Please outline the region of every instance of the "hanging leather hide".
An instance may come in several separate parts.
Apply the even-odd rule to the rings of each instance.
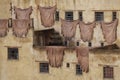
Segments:
[[[84,42],[88,41],[89,42],[92,40],[95,26],[96,23],[95,22],[89,23],[85,23],[81,21],[80,20],[79,26],[81,34],[81,38]]]
[[[13,25],[13,34],[17,37],[25,37],[27,34],[29,29],[30,21],[31,20],[19,19],[21,20],[17,19],[15,21],[14,19],[12,23]]]
[[[76,55],[78,59],[78,63],[79,63],[82,69],[82,71],[87,72],[88,72],[89,68],[89,49],[86,47],[76,47]]]
[[[62,21],[61,26],[61,32],[65,39],[67,40],[71,40],[75,35],[77,25],[79,21],[77,20],[69,21],[61,19],[61,23]]]
[[[50,66],[55,67],[61,67],[62,65],[63,58],[64,54],[64,47],[60,46],[48,46],[47,48],[46,46],[47,53],[47,57],[49,61]]]
[[[54,24],[55,20],[54,19],[54,15],[56,11],[56,5],[52,7],[44,7],[38,6],[40,13],[41,18],[41,22],[44,27],[52,27]]]
[[[117,38],[117,34],[115,33],[117,33],[118,19],[117,19],[113,21],[108,23],[104,22],[101,22],[101,26],[104,37],[105,41],[109,44],[112,44]]]
[[[3,37],[7,35],[8,27],[8,20],[6,19],[0,19],[0,37]]]
[[[32,6],[28,7],[30,8],[23,9],[14,7],[16,18],[17,19],[30,19],[30,16],[32,12]]]

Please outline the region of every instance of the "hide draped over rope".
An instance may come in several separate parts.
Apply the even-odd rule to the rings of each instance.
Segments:
[[[88,72],[89,68],[89,49],[86,47],[76,47],[76,55],[78,59],[78,63],[79,63],[82,69],[82,71],[87,72]]]
[[[47,48],[46,46],[47,53],[47,57],[49,61],[50,66],[55,67],[61,67],[62,65],[63,58],[64,54],[64,47],[60,46],[48,46]]]
[[[55,21],[54,20],[54,15],[56,11],[56,5],[52,7],[44,7],[38,6],[40,13],[41,18],[41,22],[44,27],[49,27],[53,26]]]
[[[21,19],[15,19],[17,20],[13,20],[12,25],[13,23],[13,34],[17,37],[25,37],[27,34],[29,29],[30,21],[31,20]]]
[[[81,38],[84,42],[88,41],[89,42],[92,40],[95,26],[97,24],[95,22],[89,23],[85,23],[81,21],[79,22],[79,26],[81,34]]]
[[[111,44],[116,40],[117,36],[116,31],[117,33],[118,20],[119,19],[117,19],[113,21],[108,23],[104,22],[101,22],[101,26],[104,37],[105,41],[109,44]]]
[[[79,21],[77,20],[69,21],[61,19],[61,23],[62,21],[61,26],[61,32],[65,39],[67,40],[71,40],[75,35],[77,25]]]
[[[0,37],[3,37],[7,35],[8,27],[8,20],[6,19],[0,19]]]
[[[30,6],[30,7],[25,9],[17,8],[14,6],[15,13],[16,15],[16,19],[30,19],[30,16],[32,12],[32,6]]]

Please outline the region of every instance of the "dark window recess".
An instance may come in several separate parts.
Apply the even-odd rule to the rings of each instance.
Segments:
[[[48,30],[38,31],[34,31],[33,42],[34,46],[33,44],[34,47],[39,46],[59,46],[63,45],[63,39],[59,33],[60,32],[56,32],[54,29],[50,29]]]
[[[79,46],[79,42],[76,42],[77,46]]]
[[[65,19],[68,20],[73,20],[73,12],[65,12]]]
[[[47,63],[40,63],[40,72],[47,73],[49,73],[49,64]]]
[[[114,21],[117,17],[117,13],[115,12],[113,12],[112,15],[112,20]]]
[[[76,75],[82,75],[82,68],[81,70],[80,65],[77,64],[76,67]]]
[[[79,20],[82,21],[83,19],[82,12],[79,12]]]
[[[90,42],[88,42],[88,46],[91,47],[92,45],[92,43]]]
[[[10,60],[14,59],[18,59],[18,55],[19,57],[18,52],[18,48],[8,48],[8,59]]]
[[[59,21],[59,11],[56,11],[55,16],[55,20],[58,21]]]
[[[66,41],[64,41],[64,46],[67,46],[68,44],[68,42]]]
[[[104,19],[104,13],[102,12],[95,12],[95,21],[103,21]]]
[[[101,47],[105,46],[104,45],[103,41],[101,44]]]
[[[104,78],[113,78],[113,74],[114,76],[113,71],[113,67],[107,66],[102,68],[104,69],[103,70]]]
[[[68,64],[67,62],[66,67],[69,68],[70,66],[69,62]]]

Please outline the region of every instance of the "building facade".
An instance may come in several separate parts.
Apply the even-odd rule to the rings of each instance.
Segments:
[[[12,27],[8,27],[8,31],[6,36],[0,38],[0,80],[43,80],[41,79],[48,80],[120,80],[119,73],[120,75],[120,48],[119,50],[120,44],[120,30],[119,32],[120,26],[120,4],[120,0],[1,0],[0,3],[0,19],[9,19],[10,22],[13,19],[15,19],[14,6],[18,7],[23,9],[32,6],[33,11],[30,17],[32,20],[32,26],[29,30],[27,36],[24,38],[20,38],[13,35],[13,31]],[[61,41],[63,41],[63,37],[61,33],[61,19],[76,20],[84,21],[86,23],[96,21],[96,26],[94,29],[93,38],[91,42],[84,42],[82,41],[80,36],[81,34],[79,30],[79,26],[78,24],[76,30],[75,34],[74,41],[73,41],[69,43],[70,47],[67,47],[64,52],[65,52],[62,64],[62,66],[58,68],[51,67],[47,58],[46,52],[46,48],[44,48],[50,44],[53,46],[59,43],[61,44]],[[105,42],[99,22],[101,21],[110,22],[116,20],[114,19],[118,19],[117,34],[117,38],[112,45],[107,45],[109,44]],[[57,9],[55,15],[55,24],[51,27],[46,29],[43,25],[42,26],[40,13],[38,9],[38,5],[45,7],[53,6],[56,5]],[[82,71],[77,59],[76,54],[76,50],[75,52],[74,48],[77,44],[77,42],[79,46],[86,46],[92,48],[89,52],[89,71],[86,73]],[[47,38],[49,34],[54,34],[53,38],[55,38],[55,42],[52,43],[46,42],[50,40]],[[57,42],[57,40],[55,36],[56,35],[60,38]],[[12,53],[14,54],[9,54]]]

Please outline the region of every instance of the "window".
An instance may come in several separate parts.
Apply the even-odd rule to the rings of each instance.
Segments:
[[[88,42],[88,46],[91,47],[92,45],[92,43],[90,42]]]
[[[60,12],[56,11],[55,16],[55,20],[58,21],[59,21],[59,13]]]
[[[73,12],[65,12],[65,19],[68,20],[73,20]]]
[[[107,66],[105,67],[103,67],[103,73],[104,71],[103,75],[104,73],[104,78],[113,78],[113,67]]]
[[[18,59],[18,48],[8,48],[8,59],[10,60],[14,59]]]
[[[104,16],[103,12],[95,12],[95,21],[103,21],[104,20]]]
[[[69,62],[68,64],[67,62],[66,67],[69,68],[70,66]]]
[[[45,73],[49,73],[49,64],[47,63],[40,63],[40,72]]]
[[[82,21],[83,20],[82,13],[83,12],[79,12],[79,20]]]
[[[78,75],[82,75],[82,68],[81,70],[80,65],[77,64],[76,67],[76,74]]]
[[[77,46],[79,46],[79,42],[76,42]]]
[[[114,21],[117,17],[116,12],[113,12],[112,15],[112,20]]]

